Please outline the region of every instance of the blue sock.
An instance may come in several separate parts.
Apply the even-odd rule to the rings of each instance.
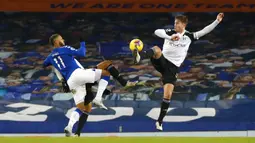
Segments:
[[[102,79],[103,79],[108,82],[109,82],[110,78],[110,76],[102,76],[101,80]]]
[[[82,111],[78,108],[77,107],[75,111],[80,115],[84,112]]]

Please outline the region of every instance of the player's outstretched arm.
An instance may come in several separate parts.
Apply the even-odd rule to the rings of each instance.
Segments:
[[[165,39],[172,40],[174,40],[179,36],[175,34],[171,35],[170,36],[171,29],[165,29],[167,30],[163,29],[159,29],[155,30],[154,34],[159,37]]]
[[[80,44],[80,48],[78,50],[79,53],[81,53],[81,56],[85,57],[86,53],[86,50],[85,41],[81,41]]]
[[[154,34],[159,37],[161,38],[168,39],[170,40],[171,38],[171,36],[167,34],[165,30],[163,29],[159,29],[155,30]],[[171,31],[170,28],[169,31]]]
[[[80,38],[80,48],[78,49],[72,48],[74,47],[69,46],[65,47],[69,50],[65,51],[69,53],[67,54],[70,54],[74,56],[81,57],[85,57],[86,55],[86,44],[83,38]]]
[[[224,14],[223,13],[219,13],[217,16],[216,20],[212,23],[201,30],[200,31],[194,32],[194,38],[197,39],[198,39],[203,36],[211,32],[222,20],[224,16]]]
[[[86,46],[84,41],[80,42],[80,48],[78,49],[74,49],[76,48],[71,47],[67,48],[70,50],[68,52],[72,54],[73,56],[84,57],[86,56]]]

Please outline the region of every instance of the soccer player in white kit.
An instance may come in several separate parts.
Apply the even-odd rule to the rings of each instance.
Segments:
[[[142,58],[150,58],[152,63],[156,70],[162,74],[162,78],[164,87],[164,93],[163,100],[161,104],[161,108],[158,120],[156,122],[156,129],[162,131],[163,129],[162,125],[163,119],[167,112],[174,87],[177,77],[178,70],[181,65],[185,59],[190,45],[192,42],[207,34],[213,30],[222,20],[225,15],[222,13],[218,13],[216,20],[212,22],[212,23],[201,30],[196,32],[189,32],[185,29],[188,23],[187,17],[182,15],[175,17],[174,29],[159,29],[155,30],[155,34],[159,37],[164,39],[163,50],[161,50],[157,45],[148,50],[139,52],[137,49],[133,51],[134,61],[135,64],[139,63]]]

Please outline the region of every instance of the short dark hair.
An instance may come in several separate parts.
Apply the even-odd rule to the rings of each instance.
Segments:
[[[52,46],[54,46],[54,42],[58,36],[61,36],[58,34],[54,34],[50,36],[49,40],[49,44]]]
[[[187,16],[181,15],[179,15],[174,18],[182,22],[183,23],[188,24],[188,20]]]

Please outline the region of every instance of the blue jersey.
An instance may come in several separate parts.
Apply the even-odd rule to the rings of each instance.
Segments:
[[[75,69],[80,68],[80,67],[77,63],[74,58],[74,56],[81,57],[85,57],[86,51],[85,42],[81,42],[80,44],[80,48],[78,50],[70,46],[64,46],[59,48],[55,48],[52,52],[45,60],[43,64],[44,67],[50,66],[51,65],[55,67],[67,81]]]

